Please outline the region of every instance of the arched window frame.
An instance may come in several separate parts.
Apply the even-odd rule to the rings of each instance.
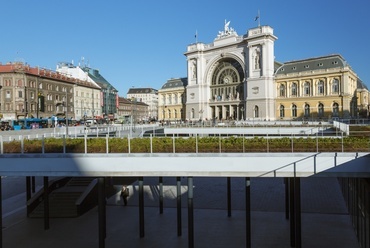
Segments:
[[[332,81],[332,93],[334,94],[338,94],[339,92],[339,80],[336,78],[335,77]]]
[[[324,104],[320,103],[319,102],[318,109],[318,117],[324,117]]]
[[[280,105],[280,112],[279,110],[280,114],[280,118],[284,118],[285,116],[285,107],[282,105]]]
[[[295,82],[291,84],[291,95],[293,96],[297,96],[297,82],[296,84]]]
[[[306,96],[310,95],[310,83],[309,82],[305,82],[304,85],[304,95],[306,95]]]
[[[297,117],[297,107],[294,103],[292,106],[292,117]]]
[[[279,88],[280,96],[281,97],[285,97],[286,96],[285,91],[286,93],[286,88],[284,84],[281,84]]]
[[[324,86],[324,82],[321,80],[320,80],[317,85],[317,94],[320,95],[324,95],[325,88]]]
[[[335,102],[336,103],[333,103],[332,109],[332,113],[333,117],[338,117],[339,115],[339,104]]]
[[[309,104],[305,104],[304,109],[304,115],[305,117],[309,117],[310,115],[310,105]]]

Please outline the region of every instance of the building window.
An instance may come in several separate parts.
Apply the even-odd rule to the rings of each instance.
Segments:
[[[297,96],[297,83],[292,83],[291,90],[291,95],[293,96]]]
[[[318,84],[318,93],[319,95],[323,95],[324,93],[324,82],[323,81],[319,81]]]
[[[21,98],[23,97],[23,92],[22,91],[18,91],[18,97]]]
[[[336,93],[336,95],[339,91],[339,80],[337,79],[333,79],[332,84],[332,93]]]
[[[11,98],[11,92],[9,91],[4,92],[6,93],[6,98],[9,98],[7,99]]]
[[[255,106],[254,109],[254,117],[257,118],[259,117],[259,110],[258,106]]]
[[[324,115],[324,106],[321,102],[318,107],[318,117],[323,117]]]
[[[294,103],[292,106],[292,117],[297,117],[297,107]]]
[[[285,85],[281,84],[280,87],[280,97],[285,97]]]
[[[286,117],[285,116],[285,110],[283,105],[280,105],[280,118]]]
[[[334,117],[338,117],[339,115],[339,107],[338,103],[334,103],[333,105],[333,109],[332,112],[333,110],[333,115]]]
[[[304,85],[304,94],[306,95],[310,95],[310,83],[309,82],[305,82]]]
[[[304,111],[304,115],[307,119],[310,115],[310,108],[309,104],[305,104]]]

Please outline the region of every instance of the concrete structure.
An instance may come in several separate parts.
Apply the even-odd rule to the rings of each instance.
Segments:
[[[171,79],[166,82],[158,92],[159,99],[158,114],[160,121],[185,121],[186,105],[186,96],[187,78],[177,78],[175,79]]]
[[[151,88],[130,88],[127,94],[127,98],[137,102],[142,102],[148,105],[148,110],[146,118],[143,119],[147,121],[150,120],[157,120],[158,118],[158,90]]]
[[[194,238],[199,237],[195,231],[194,212],[194,191],[198,189],[193,184],[194,177],[222,177],[227,180],[226,191],[228,216],[231,216],[231,184],[230,177],[244,179],[240,189],[245,192],[244,219],[237,230],[243,226],[243,230],[235,241],[238,245],[250,248],[254,242],[252,236],[259,230],[258,225],[251,225],[258,220],[252,218],[251,207],[251,177],[289,177],[284,186],[285,190],[285,218],[289,219],[290,224],[285,225],[285,239],[271,239],[273,247],[288,243],[288,233],[290,233],[290,246],[295,247],[302,247],[302,221],[301,198],[301,177],[321,176],[326,177],[356,177],[360,175],[366,177],[370,174],[368,153],[324,153],[320,154],[312,153],[290,154],[161,154],[157,155],[133,154],[122,156],[122,154],[85,154],[81,155],[75,154],[41,154],[35,155],[29,154],[16,155],[12,154],[0,155],[3,162],[0,166],[0,174],[6,176],[44,176],[44,192],[48,192],[47,176],[87,176],[98,177],[99,204],[97,209],[98,215],[98,239],[99,247],[103,248],[107,239],[107,230],[110,226],[122,223],[121,219],[113,218],[113,224],[107,225],[106,202],[104,190],[104,177],[138,177],[137,193],[139,214],[137,223],[140,238],[145,238],[144,209],[144,191],[143,176],[159,177],[159,189],[160,213],[163,212],[163,177],[176,177],[177,201],[177,228],[179,237],[182,229],[181,218],[181,177],[187,177],[187,198],[188,203],[187,214],[188,219],[187,226],[188,233],[187,238],[188,247],[195,247],[196,242]],[[49,217],[45,213],[44,218],[44,228],[49,229]],[[345,242],[353,247],[355,243],[352,236],[351,240]],[[27,171],[22,162],[27,156]],[[45,195],[44,207],[48,208],[47,195]],[[203,220],[203,228],[211,220]],[[202,199],[210,197],[209,191]],[[259,218],[266,218],[266,215],[260,215]],[[311,236],[310,241],[318,239]],[[241,198],[236,198],[239,205]],[[153,244],[149,247],[160,247]],[[226,234],[225,229],[221,234]],[[214,243],[209,239],[209,244]],[[157,222],[154,226],[160,226]],[[239,221],[244,218],[240,217]]]

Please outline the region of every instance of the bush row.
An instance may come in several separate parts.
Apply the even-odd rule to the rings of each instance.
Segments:
[[[271,139],[256,137],[247,139],[240,137],[230,137],[226,138],[210,137],[197,138],[193,137],[187,138],[162,138],[156,137],[151,139],[147,138],[110,138],[107,145],[105,138],[91,138],[86,140],[86,153],[106,153],[108,148],[108,153],[183,153],[214,153],[271,152],[370,152],[370,139],[365,137],[325,138],[294,138],[279,138]],[[64,139],[50,138],[44,140],[44,149],[42,149],[42,140],[24,140],[23,145],[23,153],[64,153],[85,153],[85,139]],[[12,141],[3,143],[3,153],[22,153],[22,143],[19,141]]]

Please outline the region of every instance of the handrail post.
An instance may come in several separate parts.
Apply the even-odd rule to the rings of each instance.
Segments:
[[[42,154],[46,153],[45,152],[45,138],[43,133],[42,138]]]
[[[175,134],[173,134],[173,153],[177,153],[175,151]]]
[[[87,154],[87,133],[85,133],[84,138],[84,144],[85,148],[84,151],[85,149],[85,154]]]
[[[128,135],[128,152],[130,155],[131,152],[131,148],[130,139],[131,137],[129,133]],[[131,130],[131,129],[130,128],[130,130]]]
[[[63,138],[63,154],[67,153],[66,152],[66,136],[64,133]]]
[[[196,153],[198,153],[198,136],[199,135],[195,134],[196,144]]]
[[[108,139],[109,135],[109,130],[107,135],[106,133],[106,152],[108,155],[109,151],[109,137]]]
[[[23,155],[24,151],[24,138],[25,137],[21,136],[21,152]]]
[[[314,174],[316,174],[316,158],[317,154],[315,154],[314,157]]]
[[[150,153],[153,153],[153,144],[152,140],[153,140],[152,134],[150,134]]]

